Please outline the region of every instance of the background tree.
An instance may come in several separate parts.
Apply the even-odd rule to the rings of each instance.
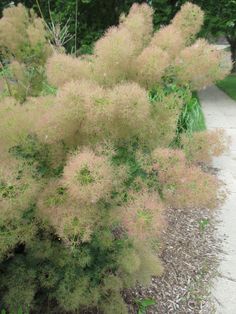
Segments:
[[[222,0],[218,1],[210,0],[205,1],[203,0],[195,0],[191,2],[193,2],[201,7],[205,12],[206,17],[205,18],[205,23],[204,32],[209,35],[209,34],[213,35],[217,37],[220,35],[225,35],[230,45],[231,52],[232,56],[232,60],[234,63],[233,72],[236,72],[236,0]]]

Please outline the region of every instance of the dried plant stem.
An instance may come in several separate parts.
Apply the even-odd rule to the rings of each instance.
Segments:
[[[45,19],[40,6],[38,0],[36,0],[37,6],[40,13],[41,17],[46,25],[48,28],[48,26]]]

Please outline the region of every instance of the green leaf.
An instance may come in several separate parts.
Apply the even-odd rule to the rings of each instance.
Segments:
[[[235,26],[235,22],[231,21],[227,21],[229,22],[226,22],[226,25],[229,27],[234,27]]]
[[[92,0],[81,0],[82,3],[87,4],[91,3]]]
[[[17,312],[17,314],[23,314],[23,311],[21,307],[20,307]]]
[[[147,307],[151,306],[156,304],[156,301],[151,299],[144,299],[140,300],[137,300],[136,302],[139,307],[138,314],[145,314],[146,312]]]
[[[142,300],[142,305],[145,307],[152,306],[150,305],[155,305],[156,304],[155,300],[149,299],[144,299],[146,300]]]

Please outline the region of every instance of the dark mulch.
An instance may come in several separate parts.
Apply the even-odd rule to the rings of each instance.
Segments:
[[[183,210],[169,209],[167,215],[168,226],[163,235],[163,244],[160,256],[165,270],[162,276],[157,278],[153,278],[150,286],[146,287],[138,286],[134,289],[125,292],[125,297],[126,301],[129,305],[130,313],[137,313],[137,308],[133,305],[137,299],[152,299],[156,301],[156,305],[149,307],[146,314],[176,314],[199,313],[210,314],[215,313],[214,304],[210,293],[212,280],[217,275],[218,255],[220,248],[220,240],[216,238],[217,213],[213,211],[202,209]]]

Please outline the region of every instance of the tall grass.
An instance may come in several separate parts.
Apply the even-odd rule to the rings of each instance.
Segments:
[[[187,132],[194,133],[192,132],[202,131],[206,130],[206,127],[204,115],[201,106],[197,93],[193,93],[193,96],[188,103],[184,106],[179,119],[177,132],[181,133],[183,132]]]
[[[184,98],[184,105],[180,114],[176,130],[176,136],[173,140],[170,146],[178,147],[180,144],[180,137],[182,133],[190,133],[202,131],[206,130],[205,118],[201,106],[200,101],[198,97],[197,92],[190,92],[188,88],[178,86],[174,84],[167,84],[164,89],[154,89],[150,91],[149,96],[151,102],[161,100],[163,96],[168,95],[172,93],[177,93],[179,97]]]

